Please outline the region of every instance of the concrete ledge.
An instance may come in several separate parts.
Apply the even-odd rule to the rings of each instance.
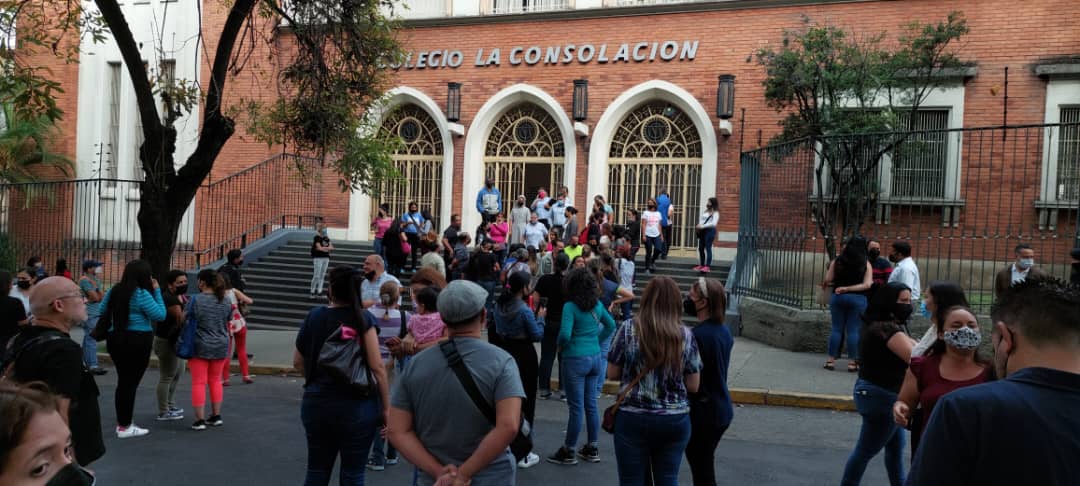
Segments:
[[[253,363],[249,365],[249,372],[254,375],[300,376],[304,376],[300,372],[291,366],[281,365],[258,365]],[[98,359],[100,363],[104,363],[113,364],[110,356],[106,353],[98,352]],[[230,360],[230,371],[239,373],[239,364],[234,361]],[[151,356],[149,367],[156,368],[159,366],[156,356]]]

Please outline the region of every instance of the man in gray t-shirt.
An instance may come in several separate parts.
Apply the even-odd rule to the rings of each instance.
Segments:
[[[456,482],[472,482],[473,486],[515,485],[515,461],[508,447],[517,433],[521,418],[521,405],[525,395],[516,364],[508,353],[482,340],[481,333],[486,317],[484,307],[488,292],[475,283],[459,280],[451,283],[439,295],[437,308],[448,327],[450,336],[481,393],[496,408],[496,424],[492,425],[470,398],[451,368],[439,346],[427,349],[413,357],[396,381],[391,400],[389,427],[390,440],[401,454],[423,471],[418,484],[430,485],[443,476]]]

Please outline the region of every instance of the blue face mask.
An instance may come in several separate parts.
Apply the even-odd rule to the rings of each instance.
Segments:
[[[920,304],[920,314],[928,319],[932,319],[932,314],[930,310],[928,308],[925,301],[921,301]]]

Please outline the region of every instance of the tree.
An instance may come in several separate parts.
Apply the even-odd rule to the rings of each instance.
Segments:
[[[802,30],[785,31],[781,46],[761,48],[756,54],[757,63],[767,72],[763,84],[768,105],[786,114],[779,123],[783,130],[772,142],[781,146],[776,154],[803,144],[813,148],[817,161],[814,169],[815,199],[813,213],[830,259],[836,255],[836,238],[856,234],[877,205],[879,166],[884,157],[891,154],[896,160],[901,152],[919,150],[919,144],[913,138],[917,111],[932,91],[946,82],[945,75],[966,66],[958,57],[958,40],[969,31],[962,13],[954,12],[937,24],[910,23],[903,26],[897,40],[890,43],[885,33],[862,37],[838,27],[814,23],[805,17]]]
[[[7,0],[0,22],[19,23],[20,45],[45,50],[70,61],[78,59],[78,36],[92,35],[95,41],[115,41],[133,85],[144,141],[138,153],[145,175],[142,184],[138,219],[142,244],[141,257],[149,261],[157,275],[167,272],[176,242],[181,219],[223,148],[236,131],[238,117],[246,115],[250,131],[269,144],[279,144],[297,153],[331,159],[342,189],[365,190],[390,171],[385,143],[363,130],[363,112],[381,96],[387,70],[382,68],[400,58],[393,22],[383,13],[394,9],[391,0],[233,0],[223,2],[228,14],[217,37],[208,78],[201,86],[185,79],[169,80],[143,65],[138,43],[117,0],[94,0],[94,8],[78,0]],[[272,74],[278,78],[278,100],[261,104],[238,97],[234,103],[226,103],[226,89],[243,71],[258,46],[266,46],[280,63]],[[59,84],[31,63],[15,61],[13,68],[20,83],[11,90],[29,101],[25,105],[30,113],[56,120],[63,116],[51,95]],[[195,150],[177,170],[174,163],[177,137],[176,120],[196,106],[200,98],[203,117]],[[155,94],[163,101],[160,114]]]

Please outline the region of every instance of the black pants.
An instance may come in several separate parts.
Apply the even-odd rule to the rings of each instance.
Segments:
[[[665,244],[663,248],[660,253],[660,256],[665,259],[667,258],[670,245],[672,238],[673,225],[661,226],[663,238]]]
[[[530,423],[534,422],[537,391],[538,359],[533,342],[523,339],[502,339],[499,345],[513,357],[519,370],[521,381],[525,389],[526,398],[522,406],[522,414]]]
[[[420,246],[420,235],[417,233],[405,233],[408,241],[411,247],[411,266],[414,271],[417,267],[417,255],[420,254],[421,249]]]
[[[719,426],[712,424],[698,424],[694,423],[691,432],[691,436],[685,451],[686,458],[691,470],[694,486],[716,486],[715,462],[714,458],[716,447],[729,426]]]
[[[115,366],[118,379],[114,397],[114,402],[118,426],[127,427],[132,424],[135,399],[138,386],[148,366],[153,343],[153,332],[120,331],[111,333],[107,341],[107,350]]]
[[[544,335],[541,342],[541,357],[538,375],[538,383],[539,389],[545,392],[550,392],[551,388],[551,378],[558,349],[557,338],[558,340],[559,327],[558,323],[561,322],[561,316],[554,314],[548,314],[548,322],[556,323],[554,326],[545,326]]]

